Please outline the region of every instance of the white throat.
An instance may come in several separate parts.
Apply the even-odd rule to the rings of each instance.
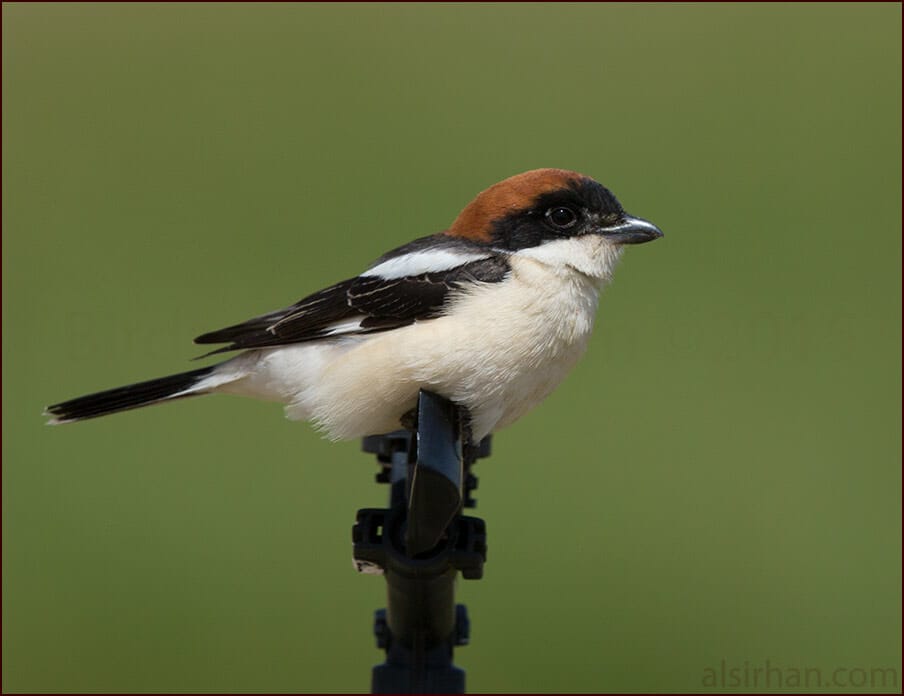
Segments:
[[[601,236],[592,234],[578,237],[566,238],[547,242],[535,247],[521,250],[516,255],[532,259],[558,272],[571,272],[576,271],[594,280],[596,285],[600,286],[608,282],[621,255],[622,250],[620,246],[612,244]]]

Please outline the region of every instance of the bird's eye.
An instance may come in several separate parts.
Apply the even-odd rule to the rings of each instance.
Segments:
[[[552,226],[561,229],[567,229],[572,227],[578,221],[578,214],[571,208],[563,206],[558,206],[549,209],[546,213],[546,218]]]

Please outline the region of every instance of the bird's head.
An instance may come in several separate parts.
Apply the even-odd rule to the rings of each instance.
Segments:
[[[518,254],[554,266],[568,266],[595,277],[607,277],[622,245],[648,242],[664,235],[654,224],[628,214],[611,192],[593,179],[572,171],[548,168],[529,171],[506,179],[481,192],[458,216],[446,234]]]

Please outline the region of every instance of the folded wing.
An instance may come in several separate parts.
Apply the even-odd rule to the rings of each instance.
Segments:
[[[471,284],[501,282],[510,270],[505,255],[484,250],[479,253],[444,249],[433,255],[423,250],[408,251],[403,246],[396,255],[388,255],[361,276],[343,281],[304,298],[286,309],[268,313],[241,323],[201,335],[194,340],[200,344],[228,343],[206,355],[235,350],[269,347],[329,338],[359,335],[388,330],[441,316],[457,293]]]

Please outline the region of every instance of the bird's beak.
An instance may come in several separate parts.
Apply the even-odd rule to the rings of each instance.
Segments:
[[[621,221],[614,225],[598,228],[597,233],[617,244],[638,244],[654,240],[664,236],[662,231],[650,222],[625,214]]]

